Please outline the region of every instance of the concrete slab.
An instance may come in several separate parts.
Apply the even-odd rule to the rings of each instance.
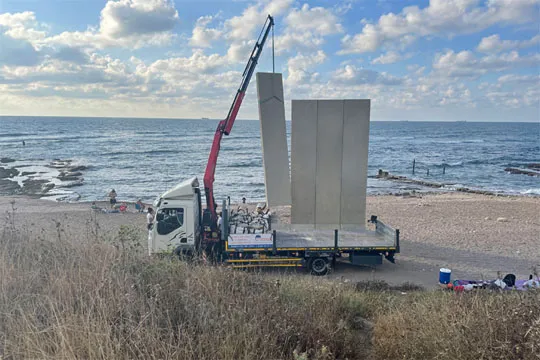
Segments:
[[[366,211],[366,195],[369,140],[370,114],[370,100],[344,100],[343,125],[343,149],[341,179],[341,207],[340,211],[341,217],[341,229],[346,230],[365,229]]]
[[[292,197],[291,216],[291,222],[294,224],[315,224],[315,210],[316,190],[315,186],[316,168],[317,130],[317,101],[307,100],[292,100],[291,135],[291,193]]]
[[[365,213],[369,132],[370,100],[292,100],[291,152],[291,189],[292,195],[291,222],[298,229],[309,229],[310,225],[320,229],[331,229],[338,228],[344,230],[358,231],[365,228],[366,215]]]
[[[344,102],[341,100],[319,100],[317,103],[318,110],[317,115],[317,128],[316,171],[316,190],[315,223],[319,228],[328,227],[334,229],[339,227],[340,221],[341,187],[343,140],[343,114]]]
[[[289,171],[289,161],[286,131],[282,75],[278,73],[256,73],[262,148],[265,179],[266,198],[268,206],[282,206],[291,204],[291,185]]]

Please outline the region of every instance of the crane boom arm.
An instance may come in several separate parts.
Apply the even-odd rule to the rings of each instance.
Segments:
[[[241,84],[236,94],[227,116],[224,120],[220,121],[216,129],[203,180],[207,207],[210,212],[213,223],[217,218],[216,207],[213,190],[214,178],[217,161],[220,149],[220,146],[223,135],[229,135],[233,126],[238,112],[240,108],[247,89],[261,53],[270,31],[274,24],[273,16],[268,15],[266,21],[254,47],[247,64],[243,73]]]

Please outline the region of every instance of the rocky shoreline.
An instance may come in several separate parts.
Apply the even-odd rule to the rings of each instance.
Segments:
[[[503,194],[492,191],[487,190],[483,190],[473,189],[466,187],[456,187],[448,188],[449,184],[445,184],[441,183],[409,178],[405,176],[395,175],[381,169],[379,169],[378,173],[374,177],[374,178],[398,182],[406,184],[412,184],[422,186],[427,188],[440,189],[444,191],[453,191],[467,193],[484,195],[493,196],[523,196],[521,195]],[[533,165],[540,165],[540,164],[530,164]]]
[[[55,195],[61,196],[63,195],[68,196],[73,200],[78,200],[81,196],[73,191],[64,190],[83,185],[84,181],[83,172],[88,166],[74,164],[72,159],[55,159],[51,162],[45,162],[41,165],[31,164],[19,161],[15,159],[4,157],[0,159],[0,195],[26,195],[32,197],[45,197]]]
[[[518,174],[523,175],[540,177],[540,163],[534,163],[525,165],[525,169],[524,169],[513,167],[509,167],[505,168],[505,171],[510,173],[513,174]]]

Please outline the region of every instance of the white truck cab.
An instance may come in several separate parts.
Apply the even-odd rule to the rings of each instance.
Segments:
[[[181,183],[160,195],[154,202],[155,212],[154,226],[149,230],[148,243],[148,248],[149,254],[168,253],[176,253],[194,250],[200,237],[201,199],[198,179],[194,177]]]

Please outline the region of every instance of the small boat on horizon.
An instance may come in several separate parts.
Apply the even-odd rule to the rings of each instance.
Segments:
[[[203,117],[200,119],[205,120],[211,120],[207,117]]]

